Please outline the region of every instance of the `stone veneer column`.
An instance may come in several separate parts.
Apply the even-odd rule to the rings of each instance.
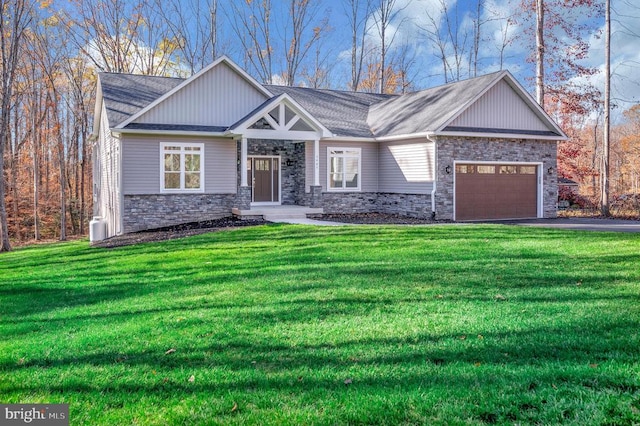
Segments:
[[[239,186],[236,199],[236,204],[238,209],[245,210],[250,209],[251,199],[251,187],[247,186]]]
[[[310,186],[310,206],[308,207],[315,208],[319,208],[323,207],[322,194],[322,187],[320,186]]]

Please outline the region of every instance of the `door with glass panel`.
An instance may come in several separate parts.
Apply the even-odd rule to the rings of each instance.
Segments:
[[[252,203],[276,204],[280,204],[280,161],[279,157],[252,157],[248,159],[248,179],[251,183],[252,191]]]

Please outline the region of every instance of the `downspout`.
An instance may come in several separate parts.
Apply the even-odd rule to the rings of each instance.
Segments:
[[[436,139],[434,139],[432,134],[427,134],[426,139],[434,144],[434,171],[433,169],[434,177],[433,184],[431,194],[431,207],[432,209],[431,218],[435,220],[436,214],[436,205],[435,200],[437,181],[438,160],[437,152],[438,148],[437,146]]]

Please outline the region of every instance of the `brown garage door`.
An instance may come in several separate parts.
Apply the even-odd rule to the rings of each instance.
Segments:
[[[463,220],[503,219],[520,218],[537,218],[537,166],[530,165],[496,164],[457,164],[455,170],[455,220]]]

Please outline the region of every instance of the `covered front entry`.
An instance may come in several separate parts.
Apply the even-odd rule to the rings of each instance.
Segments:
[[[538,178],[539,166],[534,164],[462,163],[456,163],[455,168],[455,220],[461,221],[470,220],[501,219],[534,218],[539,217],[539,197]]]
[[[281,197],[280,194],[280,158],[275,156],[255,156],[248,158],[247,164],[247,179],[251,184],[252,203],[259,204],[280,204]]]

